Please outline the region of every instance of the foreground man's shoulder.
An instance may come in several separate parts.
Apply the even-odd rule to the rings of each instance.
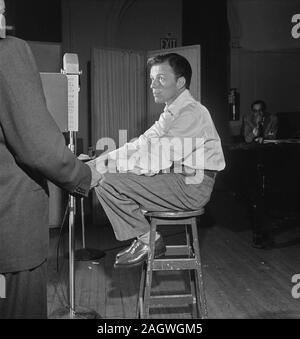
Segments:
[[[26,41],[18,38],[9,36],[10,37],[8,37],[4,39],[0,39],[0,54],[1,56],[0,61],[6,62],[15,58],[16,56],[21,55],[29,49],[29,46]]]

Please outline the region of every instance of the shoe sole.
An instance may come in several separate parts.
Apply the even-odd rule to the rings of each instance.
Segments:
[[[114,268],[124,268],[137,267],[143,264],[147,261],[147,257],[145,257],[145,259],[136,263],[128,264],[118,264],[114,263]],[[166,251],[166,248],[165,250],[161,252],[156,254],[155,257],[155,259],[159,258],[165,255]]]

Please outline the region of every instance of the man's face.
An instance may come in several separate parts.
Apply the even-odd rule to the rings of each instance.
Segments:
[[[255,104],[252,109],[256,123],[258,124],[262,121],[263,117],[264,114],[263,109],[261,104]]]
[[[260,104],[255,104],[253,107],[253,112],[255,116],[262,116],[264,112],[263,111],[262,105]]]
[[[0,38],[2,39],[6,38],[6,22],[4,14],[5,10],[5,5],[4,0],[0,0]]]
[[[0,0],[0,14],[3,14],[5,11],[5,5],[4,0]]]
[[[180,88],[178,80],[183,78],[177,79],[171,67],[168,62],[163,62],[165,63],[154,65],[152,66],[150,71],[151,87],[153,93],[154,99],[156,103],[164,103],[169,104],[174,101],[177,97],[182,91],[182,88]]]

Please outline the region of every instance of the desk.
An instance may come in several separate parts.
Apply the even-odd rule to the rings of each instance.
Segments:
[[[226,170],[231,181],[230,185],[234,192],[241,195],[251,208],[251,222],[254,239],[257,235],[262,238],[264,233],[264,223],[266,215],[271,208],[280,210],[284,207],[293,208],[297,209],[297,197],[300,190],[300,140],[290,139],[282,140],[265,140],[262,144],[256,143],[241,143],[224,145],[224,152],[228,168]],[[281,213],[288,213],[284,211]]]

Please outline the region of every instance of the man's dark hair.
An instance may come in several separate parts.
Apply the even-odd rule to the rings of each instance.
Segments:
[[[150,68],[155,65],[160,64],[166,62],[168,62],[171,67],[173,70],[177,79],[180,77],[184,77],[185,79],[185,86],[188,90],[189,89],[191,81],[192,73],[192,69],[190,64],[186,58],[178,54],[174,53],[167,53],[169,54],[158,55],[151,58],[147,60],[147,66]]]
[[[261,105],[262,111],[265,111],[267,106],[266,107],[266,103],[262,100],[258,100],[254,101],[251,105],[251,110],[253,110],[254,105],[258,105],[257,104]]]

